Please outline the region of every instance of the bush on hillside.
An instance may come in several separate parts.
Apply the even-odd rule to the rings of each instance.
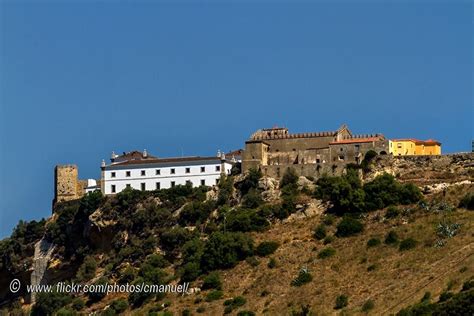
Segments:
[[[338,237],[346,237],[354,235],[359,233],[363,231],[364,225],[358,220],[354,218],[347,216],[346,216],[338,223],[337,228],[335,235]]]
[[[237,188],[239,189],[242,195],[243,196],[248,193],[251,189],[257,189],[258,187],[258,183],[260,179],[263,176],[261,171],[259,169],[251,168],[248,172],[244,179],[240,182],[236,184]]]
[[[263,241],[257,246],[256,251],[255,251],[257,255],[262,257],[267,256],[274,253],[278,248],[279,247],[279,243],[274,241]]]
[[[399,249],[400,251],[404,251],[409,250],[415,248],[418,242],[412,238],[409,238],[405,239],[400,242]]]
[[[317,186],[315,192],[316,198],[331,202],[333,205],[332,210],[338,214],[342,214],[350,212],[360,212],[365,211],[365,194],[362,189],[362,185],[357,173],[355,170],[349,169],[346,174],[340,177],[335,177],[323,176],[316,182]]]
[[[294,169],[295,168],[287,168],[280,181],[280,188],[283,188],[287,186],[294,186],[297,184],[298,178],[299,178]]]
[[[348,304],[348,296],[343,294],[341,295],[339,295],[336,299],[335,305],[334,309],[341,309],[347,306]]]
[[[253,188],[249,190],[247,194],[243,196],[242,201],[242,207],[250,209],[255,209],[259,207],[263,202],[262,198],[258,190]]]
[[[229,204],[233,194],[234,188],[233,184],[234,180],[232,176],[230,176],[222,175],[218,183],[219,192],[218,195],[217,204],[218,206],[223,205]]]
[[[221,283],[220,277],[218,272],[211,272],[204,278],[203,283],[201,288],[204,290],[208,289],[212,289],[221,290],[222,286],[222,281]]]
[[[301,286],[312,281],[313,278],[311,274],[305,269],[300,269],[299,273],[297,277],[291,281],[291,285],[297,287]]]
[[[334,248],[328,247],[329,248],[325,248],[319,252],[317,257],[320,259],[325,259],[334,256],[336,254],[336,250]]]
[[[459,205],[460,208],[465,208],[469,210],[474,210],[474,193],[472,192],[470,192],[463,197],[460,202]]]
[[[389,231],[386,236],[384,242],[384,243],[389,245],[394,244],[396,244],[398,241],[398,235],[393,231]]]
[[[226,218],[226,227],[229,231],[233,231],[237,232],[239,231],[243,232],[256,231],[261,231],[268,227],[269,223],[267,219],[259,212],[255,210],[249,209],[243,209],[239,208],[229,212]]]
[[[225,233],[219,232],[215,232],[209,236],[209,238],[204,247],[203,253],[201,257],[201,267],[203,271],[212,271],[218,269],[233,268],[239,261],[243,260],[247,257],[253,255],[254,247],[253,240],[248,236],[242,233],[237,233],[229,232]]]
[[[91,279],[96,276],[95,275],[97,268],[97,263],[95,259],[91,256],[87,256],[84,260],[82,264],[79,268],[76,274],[76,278],[79,282],[86,281],[87,281]]]
[[[368,248],[375,247],[381,244],[381,243],[380,239],[376,238],[372,238],[367,241],[367,246]]]
[[[315,229],[313,235],[317,240],[321,240],[325,238],[326,236],[326,226],[323,224],[319,224]]]

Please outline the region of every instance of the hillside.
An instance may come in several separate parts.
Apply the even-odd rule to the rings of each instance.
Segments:
[[[180,186],[170,189],[147,192],[128,190],[111,197],[104,197],[99,193],[88,194],[80,200],[58,204],[51,218],[37,222],[20,222],[11,237],[0,241],[0,314],[67,315],[96,313],[106,315],[268,315],[395,314],[413,305],[434,311],[444,308],[474,312],[472,303],[474,272],[474,211],[474,154],[461,154],[452,156],[404,158],[370,157],[360,167],[352,166],[343,177],[324,176],[317,180],[297,177],[293,170],[287,170],[280,183],[253,170],[248,174],[223,177],[217,188]],[[192,293],[157,295],[116,294],[96,295],[37,294],[35,306],[23,288],[15,296],[7,290],[11,280],[16,277],[24,284],[30,284],[32,272],[37,279],[42,262],[38,250],[40,239],[51,252],[51,258],[47,257],[43,283],[52,284],[62,281],[73,281],[85,284],[114,283],[166,283],[191,282]]]

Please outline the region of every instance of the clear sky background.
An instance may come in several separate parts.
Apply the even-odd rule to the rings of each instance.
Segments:
[[[111,1],[51,2],[0,1],[0,238],[7,236],[20,219],[30,220],[50,216],[53,196],[53,173],[55,164],[74,163],[78,165],[81,178],[99,178],[101,159],[109,159],[111,151],[147,150],[159,156],[214,155],[218,149],[227,150],[242,148],[245,140],[255,129],[277,125],[288,127],[291,132],[334,130],[346,122],[354,133],[382,133],[390,138],[434,138],[442,142],[444,152],[470,151],[473,134],[473,9],[471,1],[339,1],[292,3],[253,2],[213,3],[120,3]]]

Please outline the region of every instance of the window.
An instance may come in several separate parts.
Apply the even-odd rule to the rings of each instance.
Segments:
[[[186,180],[186,185],[192,186],[192,182],[190,180]]]
[[[170,171],[171,174],[175,174],[175,168],[171,168]]]
[[[171,187],[175,187],[175,181],[171,181]]]
[[[131,186],[131,184],[126,184],[126,188],[130,188]]]
[[[342,146],[340,149],[341,153],[343,150]]]
[[[185,173],[190,173],[190,168],[188,167],[185,168]]]
[[[354,146],[356,147],[355,148],[356,152],[359,152],[360,150],[360,145],[358,144]]]
[[[219,183],[219,179],[216,179],[216,183],[214,184],[218,185]]]
[[[201,167],[200,169],[201,173],[204,173],[205,171],[205,167]]]
[[[156,169],[156,175],[160,175],[161,174],[161,170],[160,169]]]
[[[205,186],[206,184],[205,185],[205,180],[203,179],[200,181],[201,185],[201,186]]]
[[[220,171],[220,166],[216,166],[215,169],[217,172]]]
[[[141,190],[144,191],[145,191],[146,187],[146,184],[145,183],[141,183]]]
[[[146,171],[145,170],[141,170],[141,176],[145,176],[146,175]]]
[[[116,172],[111,172],[111,178],[115,178],[116,176]]]
[[[130,177],[131,175],[131,171],[126,171],[126,177]]]
[[[156,190],[160,190],[160,182],[156,182]]]
[[[116,193],[116,186],[115,185],[111,185],[111,191],[112,193]]]

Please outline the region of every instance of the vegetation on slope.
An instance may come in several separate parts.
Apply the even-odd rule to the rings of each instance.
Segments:
[[[189,282],[205,291],[203,298],[198,297],[191,306],[186,296],[181,302],[182,306],[172,306],[166,295],[136,293],[119,297],[98,295],[71,295],[56,293],[47,298],[40,296],[32,311],[38,315],[59,314],[63,315],[86,311],[100,311],[105,315],[114,315],[134,310],[153,315],[179,310],[184,314],[193,311],[207,313],[206,309],[221,301],[218,306],[229,313],[240,309],[241,314],[251,314],[250,305],[256,311],[255,301],[263,301],[268,294],[263,292],[243,299],[244,291],[222,304],[222,298],[229,295],[227,283],[231,277],[226,271],[230,269],[241,269],[242,265],[263,273],[269,269],[281,274],[284,268],[281,247],[287,248],[290,243],[271,232],[279,221],[297,211],[297,205],[314,196],[331,203],[331,212],[341,218],[326,215],[308,231],[310,243],[316,243],[314,259],[331,265],[331,269],[338,270],[336,261],[346,254],[341,247],[345,239],[359,238],[372,232],[367,226],[372,225],[369,218],[377,222],[381,215],[376,210],[388,207],[384,221],[398,222],[401,217],[414,218],[438,207],[425,201],[417,186],[399,183],[391,176],[386,174],[376,177],[373,181],[362,184],[356,170],[351,169],[342,177],[324,176],[317,181],[314,193],[298,186],[298,178],[293,169],[287,169],[280,182],[280,203],[264,202],[259,182],[262,175],[259,170],[252,170],[237,182],[233,176],[222,177],[216,199],[208,198],[208,187],[181,186],[150,192],[127,189],[112,197],[105,198],[98,192],[88,194],[80,200],[61,204],[55,211],[54,220],[28,223],[20,222],[11,237],[0,242],[2,256],[0,268],[14,275],[29,267],[34,243],[43,236],[58,246],[54,259],[60,262],[58,269],[62,270],[62,280],[95,283],[106,282],[164,284],[184,281]],[[394,231],[387,234],[382,246],[383,234],[360,241],[364,250],[386,248],[402,250],[402,255],[420,247],[423,242],[408,234]],[[286,278],[286,287],[299,288],[310,286],[317,274],[301,264],[296,273]],[[445,220],[437,230],[437,239],[429,246],[442,247],[460,231],[456,224]],[[337,309],[351,307],[356,300],[344,293],[338,293]],[[294,310],[295,306],[288,306],[295,314],[311,310],[310,302],[302,302],[300,311]],[[364,311],[379,308],[373,300],[364,299]],[[379,270],[379,264],[372,263],[365,269],[369,273]],[[101,230],[99,235],[92,233],[98,224]],[[468,206],[470,200],[466,198],[459,204]],[[18,304],[14,302],[9,306],[12,312]],[[96,240],[106,234],[105,242]]]

